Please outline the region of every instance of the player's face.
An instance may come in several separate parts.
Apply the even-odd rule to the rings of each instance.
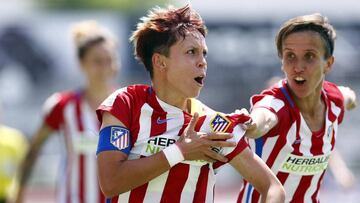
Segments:
[[[84,57],[81,62],[82,67],[85,74],[89,82],[96,83],[96,84],[103,83],[107,83],[112,82],[118,70],[118,64],[116,54],[115,47],[108,43],[104,42],[90,47],[86,52]]]
[[[200,91],[204,85],[204,80],[206,76],[207,64],[206,60],[207,48],[204,36],[202,36],[199,32],[195,31],[193,32],[189,32],[184,39],[181,38],[172,46],[170,48],[169,56],[165,58],[166,68],[166,82],[168,86],[167,89],[175,94],[175,96],[182,98],[191,98],[199,96]]]
[[[283,40],[282,59],[282,69],[287,79],[289,87],[294,95],[299,98],[306,98],[320,93],[325,75],[331,68],[334,59],[332,56],[325,60],[325,50],[324,43],[319,33],[311,31],[302,31],[300,32],[296,32],[289,35]]]

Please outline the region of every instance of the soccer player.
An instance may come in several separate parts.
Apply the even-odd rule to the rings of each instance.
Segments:
[[[249,139],[250,147],[263,159],[276,175],[286,190],[286,202],[319,202],[319,191],[326,168],[338,134],[338,125],[342,122],[344,114],[344,108],[350,109],[355,107],[356,94],[350,89],[338,86],[325,80],[326,74],[330,72],[334,61],[333,51],[334,51],[335,30],[325,17],[319,14],[312,14],[293,18],[284,23],[277,35],[276,42],[278,53],[282,63],[282,70],[285,74],[285,79],[280,81],[274,86],[251,98],[252,109],[251,115],[253,122],[246,135],[255,139]],[[244,186],[239,195],[238,202],[259,202],[259,193],[248,181],[244,181]]]
[[[61,132],[63,140],[66,146],[66,165],[61,172],[58,182],[58,187],[57,202],[93,203],[104,202],[104,198],[98,184],[95,153],[98,139],[98,134],[100,125],[96,117],[95,110],[102,101],[114,90],[113,83],[118,71],[117,51],[116,40],[106,28],[99,25],[94,21],[85,21],[75,24],[72,28],[72,33],[82,73],[85,77],[86,83],[84,87],[78,89],[56,93],[47,99],[44,105],[44,119],[41,126],[32,138],[29,152],[23,164],[23,168],[21,178],[21,183],[22,189],[19,197],[18,202],[22,201],[24,187],[27,181],[34,163],[39,153],[39,151],[48,138],[56,132]]]
[[[0,203],[12,202],[16,199],[19,183],[17,175],[19,168],[21,163],[24,158],[28,148],[28,141],[23,133],[17,130],[4,125],[0,124]]]
[[[187,5],[181,8],[155,8],[146,16],[142,18],[131,38],[135,48],[135,56],[142,62],[149,73],[152,82],[151,86],[143,85],[133,85],[117,90],[104,101],[97,111],[99,119],[102,123],[99,140],[97,155],[97,161],[99,173],[99,181],[104,194],[108,197],[115,197],[119,195],[119,202],[213,202],[213,195],[215,180],[215,170],[221,165],[228,162],[234,167],[261,192],[263,202],[283,202],[285,195],[281,184],[261,160],[253,154],[242,137],[244,133],[237,124],[246,122],[249,118],[242,115],[227,115],[213,112],[199,101],[195,99],[204,85],[207,67],[206,57],[207,49],[205,38],[207,32],[201,17]]]

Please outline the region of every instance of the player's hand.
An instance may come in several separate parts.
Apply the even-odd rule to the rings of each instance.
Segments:
[[[196,112],[185,130],[183,134],[177,143],[181,150],[186,161],[187,160],[204,160],[210,162],[220,161],[224,162],[228,161],[226,157],[222,155],[217,153],[210,148],[215,147],[232,147],[236,146],[236,142],[226,141],[234,136],[230,133],[203,133],[195,131],[195,127],[199,117],[199,116]]]
[[[343,86],[340,86],[338,87],[342,93],[344,97],[344,101],[345,103],[344,105],[346,110],[350,110],[354,109],[357,105],[356,98],[356,94],[351,88]]]
[[[256,127],[256,122],[255,124],[251,118],[250,120],[244,123],[238,124],[240,125],[242,129],[249,131],[254,130]],[[236,109],[234,113],[235,114],[242,114],[250,117],[250,114],[246,108],[241,108],[243,109]]]

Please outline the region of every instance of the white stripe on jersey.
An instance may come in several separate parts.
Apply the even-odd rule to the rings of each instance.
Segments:
[[[188,178],[184,186],[181,196],[180,202],[184,202],[184,203],[188,202],[192,202],[194,197],[194,192],[196,189],[196,184],[193,184],[194,181],[198,182],[197,181],[200,174],[201,167],[192,165],[190,165],[189,170]]]
[[[216,179],[213,167],[212,166],[208,168],[211,170],[209,170],[208,175],[208,182],[206,192],[206,198],[205,202],[208,203],[213,203],[214,198],[213,200],[214,194],[213,195],[214,189],[214,187]]]
[[[279,172],[279,168],[278,168],[283,161],[284,161],[288,154],[289,153],[293,150],[292,145],[292,144],[296,139],[295,135],[296,133],[296,123],[293,123],[293,124],[289,130],[288,136],[286,138],[287,140],[285,145],[280,151],[274,162],[273,166],[270,168],[273,170],[274,174],[277,174]],[[267,146],[267,143],[265,143],[263,150],[268,152],[267,156],[269,156],[272,151],[273,148],[270,148],[270,146]],[[279,136],[276,137],[279,138]],[[263,160],[267,161],[264,159],[263,159]],[[263,155],[264,157],[264,152]],[[264,150],[265,149],[267,150]]]
[[[151,116],[153,112],[153,109],[146,103],[142,106],[139,121],[139,125],[140,127],[139,132],[134,148],[136,148],[138,143],[140,143],[145,140],[146,140],[150,137],[151,127],[152,122],[151,121]],[[138,152],[138,154],[141,154],[140,150],[139,152],[135,150],[135,151],[132,149],[131,152],[135,152],[135,153]]]
[[[162,174],[154,179],[150,180],[148,184],[148,188],[146,191],[146,193],[143,202],[144,203],[160,202],[162,197],[162,193],[164,190],[167,178],[168,178],[169,172],[170,171],[166,171],[166,172]]]
[[[78,132],[78,125],[77,127],[78,122],[76,118],[76,103],[70,103],[65,107],[64,112],[64,122],[66,122],[67,130],[67,134],[64,135],[68,142],[72,143],[68,145],[69,149],[68,150],[69,167],[72,169],[71,172],[67,178],[70,179],[70,188],[67,188],[66,193],[70,192],[71,194],[71,201],[72,203],[76,203],[80,201],[78,198],[79,191],[78,183],[79,185],[79,160],[78,156],[75,156],[72,141],[74,140],[74,136],[77,136]]]
[[[285,105],[283,101],[274,97],[275,96],[266,95],[263,99],[255,104],[255,108],[257,106],[267,106],[265,107],[269,106],[270,103],[271,105],[271,107],[277,112]]]
[[[99,199],[99,191],[97,175],[96,167],[97,169],[96,160],[96,152],[94,151],[91,153],[87,152],[84,156],[85,168],[84,172],[85,172],[84,186],[85,188],[84,195],[85,193],[85,202],[90,203],[97,203]],[[89,140],[93,137],[98,138],[98,123],[96,119],[96,114],[83,99],[80,106],[81,108],[81,117],[83,122],[84,134],[80,136],[86,136]]]

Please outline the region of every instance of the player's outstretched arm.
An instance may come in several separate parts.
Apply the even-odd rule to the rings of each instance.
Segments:
[[[276,114],[265,108],[264,108],[258,107],[260,108],[254,108],[251,113],[250,116],[252,120],[252,121],[247,127],[245,136],[254,139],[258,138],[264,135],[277,124],[278,120]]]
[[[280,203],[285,201],[285,191],[282,185],[277,178],[263,161],[255,154],[248,148],[244,150],[230,161],[230,163],[249,183],[253,185],[256,190],[260,193],[261,197],[261,202],[266,203]]]
[[[346,110],[350,110],[354,109],[357,105],[356,98],[356,94],[351,88],[342,86],[338,86],[338,87],[344,98],[344,105]]]
[[[19,169],[19,189],[17,197],[15,201],[15,203],[22,203],[26,185],[31,174],[34,165],[38,157],[40,151],[43,145],[50,136],[52,134],[53,130],[52,128],[45,124],[43,124],[32,137],[30,143],[29,149]]]
[[[155,178],[171,168],[174,165],[184,160],[189,160],[228,161],[224,156],[218,154],[211,150],[211,147],[232,147],[236,145],[234,142],[218,141],[219,139],[226,140],[232,137],[232,135],[227,133],[214,133],[210,134],[198,133],[194,131],[195,125],[199,115],[195,115],[179,141],[160,152],[140,159],[128,160],[128,154],[121,151],[113,150],[98,152],[97,161],[99,181],[102,190],[106,197],[111,197],[126,192],[143,184]],[[102,129],[108,126],[120,126],[125,127],[118,119],[108,113],[104,113],[103,118]],[[99,139],[102,139],[101,134]]]

